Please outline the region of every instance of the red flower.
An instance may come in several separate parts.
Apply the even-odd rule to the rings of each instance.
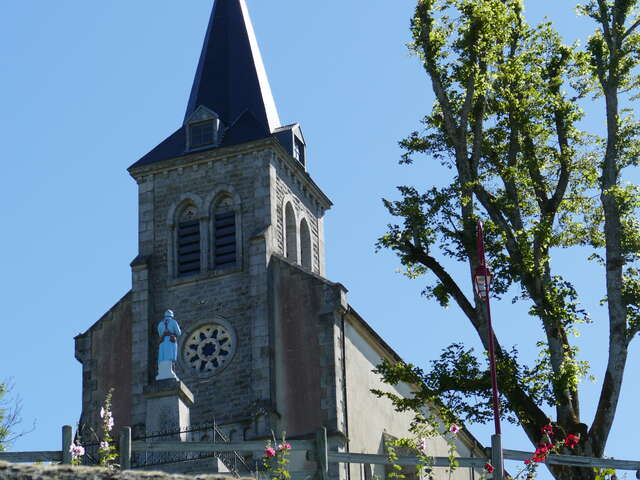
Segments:
[[[542,427],[542,433],[551,436],[553,435],[553,426],[549,424]]]
[[[579,435],[569,434],[568,434],[564,441],[564,445],[569,448],[574,448],[579,443],[580,439]]]
[[[492,473],[494,472],[494,468],[492,464],[490,463],[486,463],[484,466],[484,470],[488,473]]]
[[[542,442],[537,450],[534,453],[533,457],[529,461],[525,461],[526,464],[530,464],[532,461],[538,463],[544,462],[551,449],[552,449],[556,446],[550,443],[546,444]]]

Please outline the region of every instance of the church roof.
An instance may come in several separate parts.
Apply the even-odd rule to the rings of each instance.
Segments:
[[[213,9],[185,116],[185,122],[200,104],[217,113],[227,125],[235,121],[245,110],[249,111],[272,132],[280,125],[278,114],[248,11],[244,0],[216,0]]]
[[[219,148],[236,145],[269,137],[270,133],[262,123],[257,120],[250,110],[245,110],[235,122],[227,129],[222,138],[221,143],[210,148]],[[183,125],[157,146],[130,167],[133,168],[184,155],[188,153],[186,148],[187,142],[186,130]]]
[[[185,124],[201,105],[219,116],[223,129],[222,141],[214,147],[230,146],[267,137],[280,128],[280,122],[245,0],[215,0],[186,111],[183,125],[147,154],[130,167],[132,168],[187,154],[187,137]]]

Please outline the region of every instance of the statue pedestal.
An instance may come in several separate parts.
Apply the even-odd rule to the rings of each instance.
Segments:
[[[158,374],[156,378],[156,381],[171,379],[179,381],[173,370],[173,361],[169,360],[170,361],[162,361],[158,363]]]
[[[168,434],[157,438],[160,440],[179,439],[187,442],[189,434],[185,432],[190,426],[190,409],[194,402],[194,396],[184,383],[177,379],[172,378],[157,381],[145,387],[143,391],[144,395],[147,400],[146,417],[146,429],[147,435],[160,434]],[[176,434],[171,435],[172,431]]]

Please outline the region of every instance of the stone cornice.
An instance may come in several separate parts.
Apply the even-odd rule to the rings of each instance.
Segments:
[[[303,191],[307,191],[313,195],[323,211],[330,209],[333,204],[311,177],[300,163],[296,161],[276,139],[271,137],[239,145],[197,152],[191,152],[182,156],[128,169],[130,174],[138,183],[142,183],[147,176],[159,174],[176,170],[182,170],[188,168],[196,168],[233,156],[262,153],[271,149],[275,150],[277,161],[283,165],[288,171],[292,173],[301,186]]]

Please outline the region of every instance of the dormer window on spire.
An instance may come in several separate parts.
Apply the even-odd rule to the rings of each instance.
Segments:
[[[220,121],[217,114],[203,106],[199,106],[193,114],[189,118],[186,123],[187,135],[187,150],[195,150],[215,146],[219,144],[220,130]]]
[[[303,166],[306,168],[306,144],[299,124],[298,123],[277,128],[274,132],[274,135],[289,154]]]
[[[189,125],[190,132],[189,134],[191,142],[191,148],[196,148],[215,144],[215,129],[213,120],[207,120],[203,122],[194,123]]]

